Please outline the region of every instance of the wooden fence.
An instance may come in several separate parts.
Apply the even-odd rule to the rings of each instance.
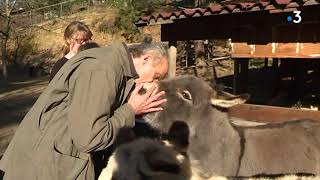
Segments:
[[[21,27],[28,27],[34,24],[40,23],[47,20],[58,18],[78,12],[89,8],[94,4],[87,1],[80,2],[76,0],[69,0],[63,2],[39,8],[17,13],[12,16],[12,17],[15,22],[15,24],[19,25]]]

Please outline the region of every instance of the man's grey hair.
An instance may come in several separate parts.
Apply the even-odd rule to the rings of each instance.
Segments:
[[[129,50],[132,55],[134,58],[139,57],[147,53],[151,53],[154,57],[155,61],[154,60],[154,64],[157,64],[161,62],[161,59],[165,57],[166,58],[168,57],[168,53],[166,49],[161,43],[145,42],[137,45],[133,45],[129,46]]]

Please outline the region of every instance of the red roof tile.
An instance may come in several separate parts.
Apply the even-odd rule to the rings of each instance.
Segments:
[[[225,7],[229,9],[231,11],[237,6],[235,5],[226,5]]]
[[[141,17],[134,23],[141,26],[151,24],[160,24],[164,22],[169,22],[165,20],[188,18],[203,16],[206,16],[222,14],[235,13],[259,11],[267,11],[270,13],[279,13],[291,11],[295,8],[298,8],[302,6],[309,6],[320,5],[320,0],[259,0],[258,2],[250,0],[245,0],[248,2],[240,2],[240,0],[228,0],[219,4],[215,4],[205,8],[184,9],[179,11],[171,12],[164,12],[159,14],[155,14],[151,16]]]
[[[172,13],[174,14],[172,15],[175,15],[177,17],[181,15],[182,13],[182,11],[177,11]]]
[[[249,8],[253,7],[256,3],[240,3],[238,4],[242,7],[240,8]]]
[[[200,11],[201,14],[204,14],[206,11],[206,9],[202,8],[197,10]]]
[[[209,9],[212,13],[219,12],[221,11],[222,7],[221,5],[216,5],[206,8]]]
[[[184,13],[185,14],[191,16],[197,11],[194,9],[187,9],[183,11]]]
[[[260,2],[260,3],[263,7],[267,7],[265,6],[269,5],[270,2]]]
[[[291,2],[291,0],[274,0],[278,3],[277,4],[281,5],[285,5]]]
[[[170,18],[172,14],[173,13],[167,12],[163,13],[161,13],[161,16],[164,18]]]
[[[144,16],[146,17],[141,17],[141,20],[145,21],[149,20],[151,16]]]

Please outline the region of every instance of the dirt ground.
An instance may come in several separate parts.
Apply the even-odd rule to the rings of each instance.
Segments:
[[[31,78],[24,74],[9,74],[9,81],[6,85],[3,81],[0,81],[0,143],[0,156],[4,152],[12,137],[16,129],[23,118],[30,108],[34,103],[40,94],[46,87],[48,83],[49,77],[47,76],[43,77]]]

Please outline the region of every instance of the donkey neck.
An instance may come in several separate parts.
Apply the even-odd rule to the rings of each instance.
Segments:
[[[211,108],[209,108],[198,113],[197,124],[192,127],[195,127],[194,132],[190,138],[190,157],[195,166],[199,168],[204,174],[211,175],[222,175],[235,176],[237,173],[240,159],[239,155],[241,151],[241,147],[240,143],[241,139],[237,130],[231,125],[229,121],[229,117],[227,113]]]

